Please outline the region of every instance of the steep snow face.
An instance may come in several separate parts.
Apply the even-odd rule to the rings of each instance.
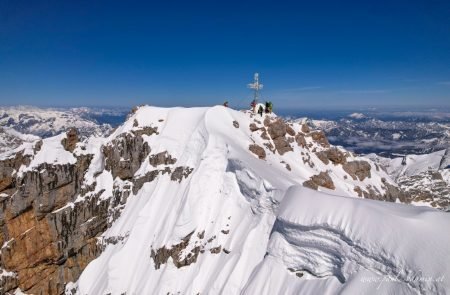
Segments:
[[[20,133],[31,134],[42,137],[50,137],[61,133],[72,127],[77,128],[82,136],[99,135],[104,135],[111,130],[111,126],[105,124],[101,125],[92,120],[82,117],[87,110],[79,109],[72,109],[64,110],[45,108],[41,108],[25,106],[18,106],[16,107],[0,107],[0,126],[14,129]]]
[[[309,135],[310,131],[297,124],[290,125],[292,135],[286,135],[286,142],[276,138],[282,126],[268,131],[263,121],[277,120],[273,115],[256,116],[222,107],[204,108],[164,108],[141,107],[108,138],[92,138],[74,151],[76,155],[92,153],[93,159],[85,177],[85,186],[95,186],[94,194],[101,193],[103,198],[110,198],[116,189],[131,187],[129,197],[118,218],[99,239],[104,248],[103,253],[88,265],[77,282],[68,286],[67,291],[75,290],[80,294],[174,294],[220,294],[254,294],[331,293],[358,288],[375,291],[376,286],[361,283],[365,275],[401,277],[401,282],[386,285],[383,290],[415,291],[443,291],[449,285],[408,283],[406,276],[423,268],[432,275],[450,274],[441,257],[448,257],[449,240],[445,236],[434,239],[434,234],[445,231],[449,224],[448,215],[433,210],[336,196],[358,197],[355,186],[386,192],[386,184],[394,185],[388,175],[369,160],[354,156],[341,149],[333,150],[333,162],[321,160],[317,154],[330,150],[319,134]],[[133,165],[129,159],[123,158],[119,167],[108,167],[108,157],[114,156],[108,146],[131,134],[140,134],[150,151],[130,179],[120,168]],[[329,176],[317,188],[321,192],[299,187],[321,171]],[[343,169],[341,153],[345,155],[345,161],[359,164]],[[427,237],[426,242],[414,244],[423,234]],[[419,254],[413,252],[420,247],[430,252]],[[248,150],[256,145],[254,149],[256,155]],[[401,240],[403,233],[409,237]],[[359,161],[368,161],[363,166]],[[356,171],[353,176],[347,171]],[[404,240],[412,245],[403,245]]]
[[[446,213],[425,208],[340,197],[312,191],[294,185],[288,191],[281,204],[271,236],[266,256],[254,271],[244,290],[244,294],[389,294],[445,294],[450,288],[448,277],[450,266],[447,261],[450,254],[450,235],[443,234],[450,225],[450,216]]]

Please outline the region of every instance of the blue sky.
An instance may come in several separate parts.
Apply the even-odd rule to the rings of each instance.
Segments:
[[[286,108],[367,106],[390,106],[450,105],[450,1],[211,1],[87,1],[40,1],[0,0],[0,105],[25,104],[44,106],[102,105],[127,106],[145,103],[156,105],[213,105],[228,100],[232,106],[247,105],[252,93],[246,88],[255,71],[259,72],[265,85],[263,96]]]

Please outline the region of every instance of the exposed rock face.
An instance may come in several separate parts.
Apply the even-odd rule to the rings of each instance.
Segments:
[[[28,165],[30,162],[30,156],[24,156],[22,152],[18,152],[14,157],[0,161],[0,192],[9,193],[4,190],[14,189],[15,185],[15,178],[13,175],[14,171],[17,171],[23,165]]]
[[[235,128],[239,128],[239,123],[237,121],[233,121],[233,125]]]
[[[80,156],[76,164],[59,165],[43,164],[36,170],[28,171],[20,177],[14,175],[13,187],[2,191],[15,190],[12,197],[0,199],[0,243],[6,243],[1,252],[0,267],[17,274],[16,280],[9,281],[0,292],[5,292],[19,287],[28,293],[34,293],[61,294],[64,290],[64,283],[76,280],[86,265],[100,253],[96,242],[95,237],[106,229],[107,223],[109,201],[97,204],[98,199],[93,198],[88,202],[75,203],[73,209],[69,207],[56,211],[81,192],[81,184],[83,176],[91,160],[91,156]],[[0,161],[0,170],[3,174],[20,161],[17,156],[13,159]]]
[[[411,176],[405,175],[400,176],[397,181],[400,187],[404,189],[406,196],[406,202],[425,202],[430,204],[431,206],[449,211],[450,209],[450,203],[449,199],[450,195],[450,187],[447,182],[443,178],[441,172],[437,171],[429,170]]]
[[[305,148],[307,144],[305,138],[302,134],[298,133],[295,137],[295,140],[300,147]]]
[[[315,175],[310,178],[310,180],[304,182],[303,185],[304,186],[312,189],[317,190],[319,186],[334,190],[335,188],[334,184],[331,178],[328,173],[329,172],[321,172],[317,175]]]
[[[254,132],[260,129],[255,123],[251,123],[249,126],[249,129],[253,132]]]
[[[192,173],[193,169],[193,168],[181,166],[177,167],[176,167],[172,173],[171,178],[172,181],[176,181],[181,182],[183,178],[186,178]]]
[[[264,148],[256,144],[252,144],[249,146],[249,150],[253,153],[258,156],[259,159],[265,159],[266,155]]]
[[[329,147],[330,145],[326,136],[324,132],[322,131],[316,131],[308,133],[308,137],[309,135],[311,137],[313,141],[317,142],[319,144],[324,147]]]
[[[371,167],[369,163],[365,161],[352,161],[346,163],[342,165],[342,168],[355,180],[360,179],[358,180],[363,181],[366,177],[370,178],[371,176]]]
[[[157,167],[159,165],[166,165],[173,164],[176,162],[176,158],[174,158],[166,151],[153,155],[152,154],[149,158],[149,161],[150,163],[153,167]]]
[[[155,250],[151,246],[151,252],[150,256],[154,263],[155,269],[159,269],[161,265],[167,263],[169,258],[172,258],[172,261],[177,268],[184,267],[196,262],[199,255],[204,253],[210,243],[217,238],[214,235],[205,242],[197,243],[187,254],[183,252],[185,251],[191,241],[192,236],[195,232],[192,232],[186,236],[177,244],[168,247],[166,246],[161,247]],[[222,246],[218,246],[209,248],[210,254],[219,254],[222,250]],[[203,240],[205,234],[205,230],[201,232],[197,233],[197,237],[201,240]]]
[[[310,129],[308,125],[306,124],[302,124],[301,131],[304,133],[309,133],[310,131]]]
[[[288,141],[283,137],[279,137],[273,140],[276,149],[279,153],[281,155],[285,154],[285,153],[293,150]]]
[[[291,136],[295,136],[296,132],[294,130],[291,126],[287,125],[286,128],[287,135],[288,134]]]
[[[25,155],[20,152],[9,158],[0,161],[0,237],[0,245],[4,245],[0,254],[0,273],[4,270],[9,274],[0,277],[0,294],[11,292],[19,287],[24,293],[39,294],[63,294],[66,282],[75,282],[87,264],[98,256],[108,243],[118,243],[123,237],[105,239],[101,241],[97,239],[119,216],[128,196],[135,190],[133,186],[140,187],[146,182],[166,173],[171,173],[172,181],[181,181],[193,171],[190,167],[164,167],[149,175],[129,181],[151,152],[143,137],[157,133],[156,127],[145,127],[119,136],[114,140],[102,148],[101,158],[102,166],[114,176],[124,180],[118,187],[114,184],[112,195],[102,197],[104,190],[95,192],[96,182],[85,184],[85,174],[92,162],[93,154],[74,154],[77,161],[73,164],[63,164],[43,163],[33,168],[16,173],[21,167],[30,165],[32,155]],[[78,135],[75,129],[70,129],[61,144],[67,151],[74,152],[78,142]],[[164,152],[152,156],[147,160],[154,166],[175,164],[176,159]],[[38,141],[32,146],[35,156],[40,150],[43,141]]]
[[[274,140],[280,137],[284,137],[286,135],[287,131],[286,124],[280,119],[278,119],[268,125],[268,132],[271,138]]]
[[[333,148],[318,152],[316,154],[320,160],[326,164],[327,164],[331,161],[334,165],[343,164],[347,163],[346,162],[346,155],[337,148],[333,147]]]
[[[120,136],[112,141],[113,142],[103,148],[103,153],[106,159],[105,169],[111,172],[114,178],[118,177],[123,180],[131,179],[140,166],[142,162],[150,153],[150,149],[147,143],[143,139],[139,131],[136,136],[128,133]],[[149,133],[141,133],[145,135]]]
[[[62,143],[63,147],[68,151],[73,152],[76,147],[76,145],[79,141],[78,134],[78,130],[75,128],[70,128],[66,133],[66,138],[63,139],[61,143]]]

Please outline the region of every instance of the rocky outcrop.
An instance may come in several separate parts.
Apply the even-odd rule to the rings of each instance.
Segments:
[[[192,173],[193,169],[193,168],[183,166],[179,166],[174,169],[171,175],[171,180],[174,181],[181,182],[183,178],[186,178]]]
[[[140,135],[145,134],[153,134],[154,130],[152,129],[147,130],[135,131],[135,134],[126,133],[113,140],[110,144],[104,146],[102,151],[106,160],[105,165],[105,169],[112,172],[113,178],[118,177],[123,180],[131,179],[140,166],[142,162],[150,153],[150,148]]]
[[[266,155],[264,148],[256,144],[252,144],[249,146],[249,150],[257,156],[258,156],[259,159],[265,159]]]
[[[325,164],[329,164],[330,161],[335,165],[341,164],[345,164],[347,159],[346,155],[337,148],[333,147],[319,152],[316,152],[317,157]]]
[[[308,125],[304,123],[303,125],[302,123],[301,130],[303,133],[309,133],[310,131],[310,129]]]
[[[11,281],[0,292],[5,292],[19,287],[27,293],[34,293],[61,294],[64,290],[64,282],[75,281],[88,263],[100,253],[95,238],[107,228],[109,201],[100,201],[94,197],[85,202],[74,203],[73,207],[67,206],[81,191],[83,176],[90,163],[92,157],[88,155],[78,157],[76,164],[56,165],[42,164],[36,169],[30,170],[20,176],[14,176],[13,187],[8,189],[15,192],[8,198],[1,198],[0,203],[0,243],[6,245],[1,251],[0,267],[15,274],[17,280]],[[18,163],[13,163],[15,159],[0,162],[0,173],[3,173]]]
[[[30,156],[28,155],[24,156],[23,150],[14,155],[14,156],[4,160],[0,161],[0,192],[4,193],[9,194],[9,190],[14,190],[15,186],[16,178],[15,180],[14,172],[19,170],[22,165],[28,166],[30,162]]]
[[[299,134],[295,135],[295,140],[298,146],[303,147],[301,148],[305,148],[307,144],[306,141],[306,140],[303,134],[297,133]]]
[[[165,151],[154,155],[150,155],[149,160],[150,164],[154,167],[156,167],[160,165],[168,165],[175,164],[175,163],[177,159],[172,157],[167,151]]]
[[[61,143],[65,150],[72,152],[75,150],[76,146],[76,145],[79,141],[78,134],[78,130],[75,128],[70,128],[66,133],[66,137],[62,139]]]
[[[274,140],[278,138],[283,137],[286,135],[287,131],[287,127],[285,123],[280,119],[278,119],[274,121],[269,123],[268,126],[268,132],[271,138]]]
[[[320,145],[324,147],[329,147],[330,145],[326,136],[324,132],[322,131],[314,131],[309,133],[308,132],[307,136],[310,136],[314,142],[316,142]]]
[[[319,186],[334,190],[335,188],[334,184],[331,178],[328,173],[329,172],[321,172],[317,175],[312,176],[309,180],[308,180],[303,183],[303,186],[316,190],[317,190]]]
[[[412,175],[402,175],[396,181],[405,193],[405,202],[418,202],[427,203],[436,208],[442,209],[446,211],[450,211],[450,186],[444,179],[440,171],[434,170],[430,170]]]
[[[97,182],[85,183],[85,174],[92,162],[93,154],[73,154],[77,162],[65,164],[44,163],[29,169],[20,169],[30,165],[33,156],[19,152],[12,157],[0,161],[0,245],[4,245],[1,250],[0,259],[0,271],[4,270],[10,275],[1,277],[0,295],[19,288],[26,293],[37,294],[63,294],[66,282],[75,282],[88,263],[99,255],[109,241],[101,241],[97,239],[120,215],[126,201],[133,191],[133,186],[141,186],[158,175],[170,173],[172,181],[180,181],[185,178],[192,172],[192,168],[182,167],[157,169],[156,175],[149,175],[129,181],[151,152],[143,137],[158,133],[155,127],[144,127],[119,136],[103,147],[100,160],[107,171],[123,180],[113,184],[112,195],[103,195],[105,190],[96,190]],[[164,151],[149,158],[149,163],[154,166],[174,164],[177,160]],[[75,129],[70,129],[61,143],[66,150],[74,152],[78,144],[78,136]],[[42,145],[42,141],[34,143],[33,154],[38,153]],[[94,177],[102,173],[100,170]]]
[[[281,156],[282,155],[286,153],[286,152],[293,151],[293,149],[290,145],[288,141],[283,137],[279,137],[273,140],[275,147],[275,148]]]
[[[150,248],[150,258],[153,260],[155,269],[160,269],[161,265],[167,263],[169,258],[171,258],[174,265],[178,268],[184,267],[196,262],[199,255],[205,253],[205,250],[207,250],[208,246],[212,241],[216,239],[216,236],[213,236],[206,241],[203,241],[205,231],[197,233],[197,237],[200,239],[200,243],[196,243],[187,254],[185,252],[190,242],[194,232],[190,233],[186,236],[178,243],[169,247],[163,246],[157,249]],[[221,245],[214,247],[210,247],[209,250],[211,254],[219,254],[223,250]],[[224,251],[227,255],[230,251],[227,253]]]
[[[369,178],[371,177],[371,168],[370,164],[366,161],[352,161],[346,163],[342,165],[343,170],[346,172],[355,180],[360,179],[358,180],[363,181],[366,177]]]

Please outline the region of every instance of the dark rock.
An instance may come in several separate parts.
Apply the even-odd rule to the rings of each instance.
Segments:
[[[268,132],[271,138],[274,140],[278,138],[283,137],[287,134],[286,125],[281,119],[278,119],[273,122],[269,124],[268,128]]]
[[[295,136],[296,132],[294,130],[291,126],[287,125],[286,128],[287,135],[288,134],[291,136]]]
[[[303,182],[303,186],[317,190],[319,186],[334,190],[335,188],[334,184],[331,178],[328,173],[329,172],[321,172],[317,175],[315,175],[310,178],[310,180]]]
[[[303,125],[302,123],[301,131],[304,133],[309,133],[310,131],[310,130],[309,126],[305,123]]]
[[[324,147],[329,147],[330,145],[326,136],[324,132],[322,131],[315,131],[308,134],[309,137],[310,135],[312,139],[320,145]]]
[[[295,140],[300,147],[305,148],[306,146],[306,142],[305,138],[302,134],[298,133],[295,137]]]
[[[287,152],[292,151],[293,151],[293,149],[290,145],[288,141],[283,137],[279,137],[273,140],[273,141],[276,149],[280,155],[282,155]]]
[[[251,123],[249,126],[250,131],[253,132],[254,132],[260,129],[255,123]]]
[[[239,128],[239,124],[235,119],[233,122],[233,126],[236,128]]]
[[[345,154],[342,152],[337,148],[333,147],[333,148],[318,152],[316,154],[319,159],[326,164],[330,163],[328,162],[330,161],[335,165],[341,164],[345,164],[347,159]]]
[[[269,138],[266,130],[264,128],[264,130],[261,134],[261,138],[266,140],[270,140],[270,138]]]
[[[345,171],[355,180],[360,179],[358,180],[363,181],[366,177],[370,178],[371,176],[371,167],[369,163],[365,161],[352,161],[346,163],[342,165],[343,170]]]
[[[154,155],[150,155],[149,160],[150,164],[154,167],[156,167],[159,165],[166,165],[175,164],[175,163],[177,159],[172,157],[167,151],[165,151]]]
[[[186,178],[192,173],[193,169],[193,168],[182,166],[180,166],[175,168],[171,176],[171,180],[181,182],[183,178]]]
[[[210,251],[211,254],[219,254],[221,252],[222,248],[221,246],[216,246],[218,247],[211,248]]]
[[[105,164],[105,169],[112,172],[113,178],[120,177],[122,180],[131,179],[135,173],[140,167],[143,161],[150,153],[150,148],[147,143],[143,140],[142,136],[136,136],[128,133],[119,136],[110,143],[102,148],[103,155],[106,159]]]
[[[256,144],[252,144],[249,146],[249,150],[253,153],[258,156],[259,159],[265,159],[266,155],[264,148]]]
[[[66,133],[66,138],[62,139],[61,144],[63,145],[64,149],[68,151],[73,152],[76,147],[76,145],[79,141],[78,136],[78,130],[75,128],[70,128]]]

